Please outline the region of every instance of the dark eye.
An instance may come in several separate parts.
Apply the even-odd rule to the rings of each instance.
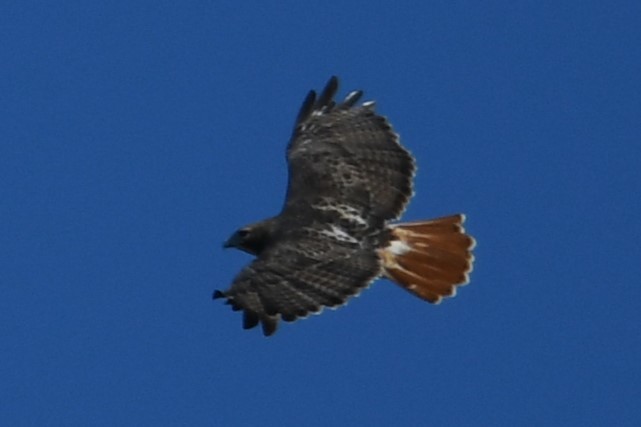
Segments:
[[[241,229],[237,231],[238,236],[242,238],[244,238],[249,234],[249,230],[245,229]]]

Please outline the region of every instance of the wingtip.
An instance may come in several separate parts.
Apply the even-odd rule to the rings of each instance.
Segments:
[[[263,334],[266,338],[271,336],[276,332],[278,324],[278,319],[275,317],[267,317],[261,319],[261,323]]]
[[[296,121],[296,126],[300,125],[303,122],[308,118],[312,111],[314,105],[316,101],[316,93],[314,90],[310,90],[306,96],[303,102],[299,111]]]
[[[354,90],[347,95],[344,100],[341,104],[340,107],[344,109],[348,109],[354,106],[362,96],[364,91],[360,90]]]
[[[212,299],[217,299],[224,298],[226,297],[225,293],[219,290],[215,290],[212,296]]]
[[[338,91],[339,81],[336,76],[331,76],[326,85],[319,96],[315,106],[317,109],[323,107],[330,106],[337,91]]]

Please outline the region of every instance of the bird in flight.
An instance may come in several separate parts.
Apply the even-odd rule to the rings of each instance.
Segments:
[[[280,319],[289,322],[321,312],[323,307],[340,307],[379,277],[387,278],[411,293],[431,303],[439,303],[443,298],[455,295],[457,286],[467,283],[472,269],[474,240],[462,227],[465,217],[461,214],[417,222],[393,223],[400,217],[413,194],[415,159],[400,143],[399,138],[385,118],[375,112],[373,101],[358,104],[362,91],[352,91],[340,102],[335,101],[339,80],[332,76],[319,96],[311,90],[302,104],[287,151],[289,179],[284,205],[279,215],[242,227],[233,233],[223,246],[237,248],[256,257],[237,275],[229,289],[214,292],[213,299],[224,298],[234,311],[243,311],[243,328],[249,329],[261,324],[265,337],[275,333]]]

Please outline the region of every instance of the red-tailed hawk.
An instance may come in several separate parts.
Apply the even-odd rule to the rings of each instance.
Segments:
[[[473,260],[471,251],[476,242],[463,229],[464,216],[460,214],[426,221],[389,224],[401,215],[413,194],[414,158],[399,142],[399,138],[385,118],[376,114],[373,101],[357,105],[363,91],[352,91],[338,104],[334,99],[338,86],[338,78],[332,77],[318,98],[314,91],[309,92],[299,112],[287,151],[289,182],[284,206],[278,215],[239,229],[225,242],[225,247],[235,247],[257,257],[238,274],[227,291],[215,291],[214,298],[224,298],[234,311],[243,310],[243,328],[250,329],[261,323],[264,335],[275,333],[279,319],[290,322],[321,311],[325,307],[341,306],[379,277],[386,277],[415,295],[431,303],[439,303],[443,297],[456,295],[456,286],[467,283]]]

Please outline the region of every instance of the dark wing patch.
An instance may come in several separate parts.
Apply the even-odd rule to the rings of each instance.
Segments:
[[[214,298],[224,297],[234,310],[243,310],[243,328],[252,328],[260,322],[263,328],[263,333],[268,336],[274,333],[279,319],[289,322],[319,312],[325,307],[336,307],[345,303],[352,296],[357,294],[379,275],[381,270],[380,261],[375,251],[369,247],[363,247],[363,242],[357,242],[340,232],[335,233],[336,228],[315,229],[317,228],[299,228],[264,252],[255,260],[238,274],[229,290],[215,293]]]
[[[333,100],[338,88],[338,80],[333,76],[318,98],[313,90],[309,93],[302,105],[287,152],[289,168],[289,183],[284,212],[291,208],[296,209],[302,205],[313,205],[319,197],[332,200],[337,204],[348,204],[377,223],[397,218],[402,213],[412,194],[412,182],[415,169],[414,160],[410,153],[400,145],[398,136],[384,117],[375,113],[373,102],[355,106],[362,95],[361,91],[353,91],[339,104]]]

